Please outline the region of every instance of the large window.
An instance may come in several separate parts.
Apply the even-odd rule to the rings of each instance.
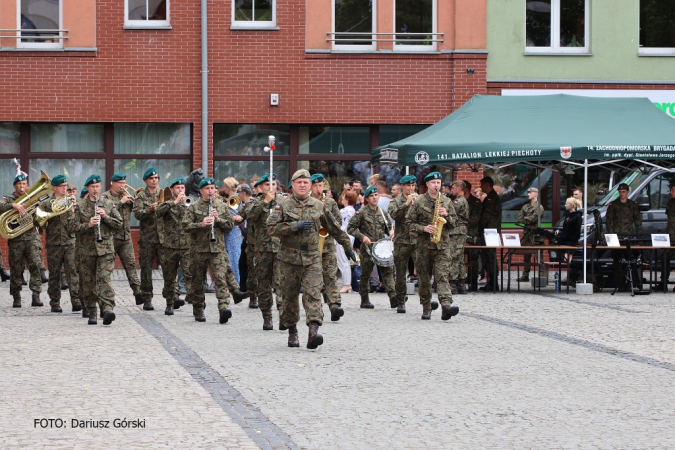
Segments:
[[[20,127],[18,123],[4,122],[0,122],[0,154],[16,154],[20,153]]]
[[[311,125],[309,126],[299,126],[299,154],[368,154],[370,151],[370,131],[369,127],[363,126],[333,126]]]
[[[125,0],[125,27],[134,28],[164,28],[170,26],[169,7],[169,0]]]
[[[675,54],[675,2],[672,0],[640,0],[640,53],[645,54]]]
[[[526,49],[531,52],[588,53],[588,0],[526,0]]]
[[[276,27],[276,0],[232,0],[232,28],[271,28]]]
[[[436,2],[433,0],[395,0],[395,29],[396,33],[395,40],[395,50],[418,51],[431,51],[436,50],[436,40],[435,36],[436,28]]]
[[[63,48],[62,18],[62,0],[18,0],[18,29],[23,30],[18,33],[22,38],[18,40],[17,47],[24,48],[30,47],[37,48]],[[43,30],[41,31],[31,31],[33,30]]]
[[[373,0],[333,0],[333,21],[334,37],[333,48],[336,50],[354,50],[358,51],[371,50],[375,49],[374,34],[370,34],[376,32],[375,19],[375,6]]]

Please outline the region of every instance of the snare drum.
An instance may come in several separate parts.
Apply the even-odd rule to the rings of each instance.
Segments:
[[[381,239],[372,245],[371,256],[376,265],[383,267],[394,267],[393,249],[393,245],[392,240],[387,237],[382,239]]]

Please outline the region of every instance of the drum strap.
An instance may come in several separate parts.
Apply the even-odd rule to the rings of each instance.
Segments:
[[[386,217],[384,215],[382,208],[378,207],[378,209],[380,212],[382,216],[385,228],[385,235],[388,236],[389,234],[389,228]]]

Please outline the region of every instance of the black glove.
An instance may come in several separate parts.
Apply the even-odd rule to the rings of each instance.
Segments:
[[[309,220],[300,220],[302,221],[297,221],[295,224],[296,229],[299,231],[312,229],[314,226],[314,222]]]
[[[356,263],[357,261],[355,253],[353,250],[350,250],[346,252],[345,253],[348,258],[349,259]]]

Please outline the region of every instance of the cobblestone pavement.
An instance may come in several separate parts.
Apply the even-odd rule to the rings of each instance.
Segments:
[[[418,296],[410,296],[407,315],[391,311],[385,294],[371,295],[375,310],[360,310],[358,293],[344,295],[345,317],[331,324],[327,310],[323,346],[314,352],[304,348],[307,330],[301,320],[301,349],[286,347],[286,332],[279,331],[275,312],[275,331],[263,331],[260,311],[247,308],[248,301],[232,306],[234,316],[227,325],[219,325],[214,294],[207,294],[206,323],[195,323],[189,306],[168,317],[163,314],[163,299],[155,295],[156,311],[144,312],[136,304],[122,272],[114,273],[117,319],[110,327],[90,326],[64,301],[64,314],[53,314],[45,307],[12,309],[7,283],[0,285],[0,328],[4,335],[0,345],[0,448],[85,448],[93,445],[108,448],[454,448],[586,448],[675,449],[675,294],[577,296],[552,291],[466,295],[454,297],[461,314],[444,323],[436,310],[431,321],[422,321]],[[72,420],[110,420],[110,428],[73,428]],[[113,429],[115,419],[144,420],[144,429]],[[64,419],[67,428],[39,428],[34,419]],[[155,292],[161,292],[161,277],[156,273]],[[31,303],[24,290],[24,305]]]

